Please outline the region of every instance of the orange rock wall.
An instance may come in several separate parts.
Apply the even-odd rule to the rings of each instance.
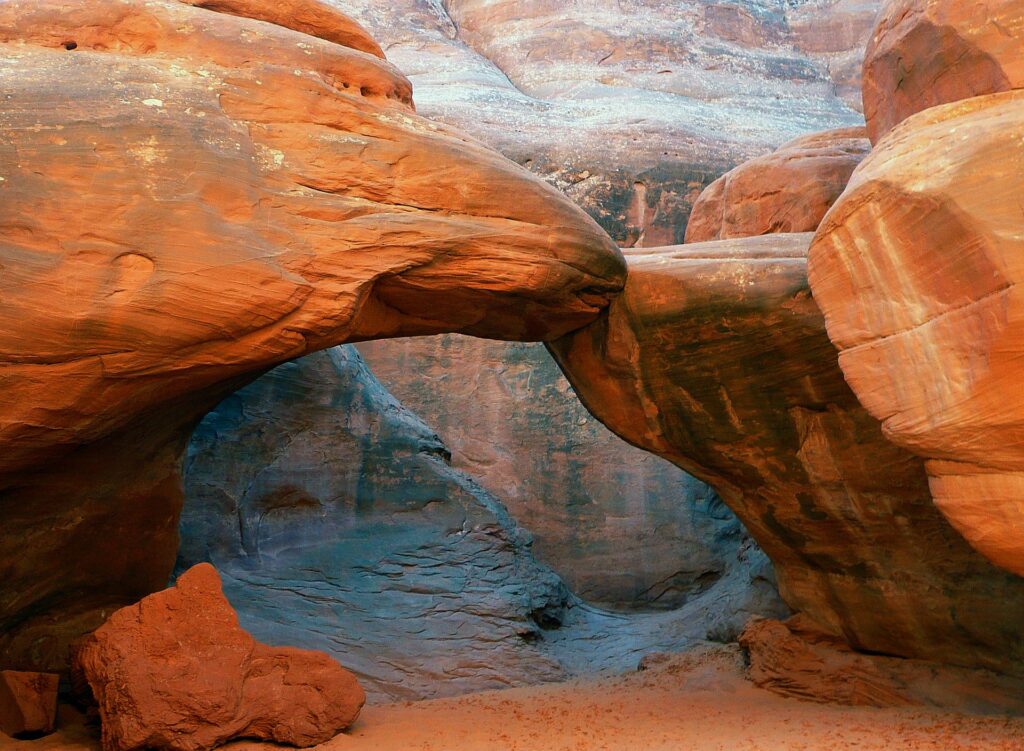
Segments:
[[[0,5],[1,78],[6,96],[0,127],[0,298],[0,562],[0,657],[8,666],[64,665],[67,639],[97,624],[99,615],[164,585],[173,563],[181,498],[178,459],[194,423],[224,396],[277,363],[347,340],[453,331],[525,340],[551,338],[591,320],[622,284],[622,263],[616,248],[595,223],[557,191],[478,143],[414,114],[409,80],[377,55],[271,23],[168,0],[85,0],[75,3],[31,0]],[[328,14],[326,34],[366,48],[365,35]],[[221,8],[241,14],[254,3],[229,2]]]
[[[861,406],[843,378],[821,314],[809,292],[805,259],[811,236],[782,234],[629,252],[630,271],[625,292],[597,322],[550,345],[587,408],[628,441],[666,457],[716,488],[773,562],[785,602],[857,649],[1024,674],[1024,649],[1018,636],[1024,612],[1024,579],[1000,571],[969,547],[932,504],[923,460],[887,441],[878,422]]]

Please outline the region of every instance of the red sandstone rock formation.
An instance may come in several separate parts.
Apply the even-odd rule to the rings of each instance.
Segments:
[[[861,79],[865,47],[874,27],[882,0],[804,0],[785,9],[791,44],[825,66],[839,96],[852,108],[862,111]]]
[[[920,705],[950,708],[963,712],[1020,714],[1024,709],[1022,694],[1024,681],[983,670],[973,670],[919,661],[852,652],[843,641],[822,632],[799,614],[785,622],[769,619],[752,619],[738,639],[749,657],[748,675],[754,684],[778,694],[821,703],[883,707]]]
[[[810,234],[769,236],[628,253],[630,275],[624,293],[597,322],[554,343],[553,350],[584,403],[602,421],[632,443],[662,455],[716,488],[775,564],[781,592],[788,604],[855,648],[1024,674],[1024,646],[1018,636],[1024,609],[1024,580],[1000,571],[975,552],[946,522],[930,500],[923,461],[886,440],[878,422],[863,409],[842,376],[823,318],[810,295],[805,266]],[[888,201],[897,214],[908,204]],[[934,166],[936,156],[920,163]]]
[[[77,678],[87,682],[100,711],[104,751],[141,751],[156,748],[172,751],[206,751],[235,738],[253,738],[302,747],[323,743],[356,721],[366,697],[354,676],[323,652],[259,644],[239,626],[237,616],[222,594],[219,575],[210,564],[199,564],[180,576],[175,587],[148,596],[136,604],[119,610],[75,648],[73,668]]]
[[[0,661],[9,666],[63,666],[68,640],[98,625],[105,614],[165,585],[174,560],[181,495],[178,458],[195,422],[227,394],[277,363],[347,340],[453,331],[520,340],[553,338],[592,319],[622,284],[622,260],[608,237],[566,197],[476,142],[414,114],[409,82],[391,65],[365,50],[365,35],[319,3],[289,4],[210,0],[209,8],[267,18],[321,35],[169,0],[28,0],[0,3],[0,76],[5,94],[0,142],[0,525]]]
[[[863,73],[863,101],[869,136],[875,144],[897,124],[913,114],[930,107],[980,95],[1024,87],[1024,5],[1018,0],[988,0],[972,3],[955,0],[889,0],[882,10],[867,50]]]
[[[841,352],[839,361],[852,388],[894,441],[926,458],[934,502],[971,544],[999,565],[1024,576],[1024,368],[1021,364],[1024,338],[1024,298],[1021,294],[1024,224],[1019,197],[1024,173],[1024,92],[1005,92],[922,111],[895,129],[865,162],[822,225],[811,250],[810,274],[815,296],[825,312],[829,335]]]
[[[54,730],[56,717],[59,676],[55,674],[12,671],[0,671],[0,733],[15,737],[33,737],[50,733]]]
[[[828,131],[798,138],[784,145],[771,154],[745,162],[711,183],[694,204],[686,231],[686,243],[753,236],[772,233],[814,231],[828,210],[843,191],[852,172],[870,150],[864,129],[859,127]]]

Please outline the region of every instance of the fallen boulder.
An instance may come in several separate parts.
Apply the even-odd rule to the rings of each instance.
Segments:
[[[77,684],[87,683],[99,708],[104,751],[141,751],[152,748],[174,751],[205,751],[235,738],[252,738],[306,748],[326,741],[355,722],[366,698],[355,677],[323,652],[268,646],[257,642],[239,626],[236,614],[223,595],[219,575],[210,564],[199,564],[178,577],[177,584],[114,613],[105,624],[88,636],[74,649],[73,666]]]

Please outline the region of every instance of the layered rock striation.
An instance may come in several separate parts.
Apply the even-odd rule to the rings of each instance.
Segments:
[[[641,614],[608,613],[579,601],[552,570],[536,561],[530,537],[494,496],[449,462],[449,450],[425,423],[382,388],[352,346],[342,346],[282,365],[228,398],[203,419],[193,435],[185,466],[186,505],[182,515],[179,569],[210,560],[224,576],[226,594],[236,606],[243,625],[262,640],[325,650],[358,674],[371,697],[402,701],[557,680],[606,669],[627,671],[649,649],[682,649],[698,641],[733,639],[751,616],[787,613],[777,596],[770,564],[726,509],[693,508],[709,537],[688,555],[699,561],[701,576],[680,591],[672,610]],[[614,562],[607,554],[597,562],[605,572]],[[613,537],[621,548],[638,543]]]
[[[977,550],[1005,569],[1024,576],[1024,452],[1021,448],[1024,405],[1021,394],[1020,252],[1024,223],[1020,209],[1024,91],[1024,9],[1016,2],[993,2],[981,16],[962,3],[933,0],[916,4],[890,2],[880,19],[865,68],[865,98],[877,146],[822,224],[811,250],[809,274],[848,382],[891,440],[925,458],[934,503]]]
[[[585,404],[598,418],[630,442],[664,456],[716,488],[772,560],[785,602],[857,649],[1019,673],[1024,671],[1019,625],[1024,614],[1024,580],[998,570],[966,544],[932,503],[923,461],[887,440],[878,421],[859,404],[843,377],[822,316],[809,292],[805,258],[812,235],[776,235],[630,252],[627,290],[597,322],[554,343],[551,348]]]
[[[1024,426],[1024,403],[1019,386],[1022,320],[1019,289],[1022,218],[1016,197],[1021,185],[1024,93],[1006,92],[929,109],[905,121],[879,144],[821,227],[812,250],[812,284],[826,314],[829,335],[840,350],[840,362],[848,382],[891,439],[926,458],[935,503],[974,546],[999,565],[1024,576],[1024,454],[1021,437]]]
[[[683,242],[687,218],[700,190],[725,171],[804,133],[860,124],[860,65],[880,0],[814,0],[798,3],[752,0],[724,3],[711,0],[589,0],[585,2],[528,1],[511,3],[420,0],[332,0],[372,30],[395,63],[415,82],[419,108],[432,118],[458,126],[562,189],[600,223],[621,246],[651,246]]]
[[[278,363],[348,340],[454,331],[519,340],[553,338],[592,319],[623,284],[619,252],[595,223],[556,190],[474,141],[415,115],[409,82],[353,26],[314,1],[293,6],[324,11],[313,20],[265,2],[31,1],[0,6],[1,77],[6,99],[0,126],[0,294],[6,302],[0,316],[0,658],[9,667],[62,666],[68,640],[96,626],[108,612],[165,585],[174,561],[181,496],[179,460],[193,426],[223,397]]]

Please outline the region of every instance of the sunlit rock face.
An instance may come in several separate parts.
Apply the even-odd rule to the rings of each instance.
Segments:
[[[717,498],[690,512],[702,517],[709,539],[690,544],[710,559],[701,562],[702,578],[676,597],[675,610],[629,615],[606,613],[578,600],[551,569],[536,562],[530,538],[497,499],[449,463],[448,450],[432,430],[384,389],[350,345],[284,364],[225,400],[200,423],[190,444],[185,467],[185,502],[179,569],[206,560],[216,565],[244,626],[265,641],[325,650],[356,672],[374,699],[416,699],[555,680],[604,669],[631,670],[647,651],[684,648],[700,640],[732,640],[751,616],[787,613],[776,593],[771,565]]]
[[[932,503],[923,460],[887,441],[880,423],[862,407],[844,379],[822,316],[810,294],[805,265],[811,234],[775,235],[629,252],[630,271],[625,292],[597,322],[554,343],[552,348],[587,408],[628,441],[666,457],[717,489],[774,563],[784,600],[857,649],[1019,673],[1024,672],[1024,650],[1018,632],[1024,612],[1024,580],[1001,571],[967,545]]]
[[[0,127],[0,319],[0,658],[10,667],[62,666],[68,640],[98,624],[105,613],[165,585],[174,561],[181,496],[178,461],[193,427],[220,399],[280,362],[348,340],[454,331],[519,340],[553,338],[592,319],[622,285],[623,264],[615,246],[590,218],[554,189],[475,141],[415,115],[409,83],[354,23],[315,1],[300,5],[324,11],[313,19],[261,2],[185,3],[168,0],[34,0],[0,4],[0,72],[5,98]]]
[[[1024,452],[1021,441],[1024,411],[1021,389],[1020,253],[1024,222],[1020,209],[1024,95],[1024,8],[1018,2],[991,2],[977,15],[965,3],[931,0],[919,3],[891,2],[880,16],[865,67],[865,100],[876,148],[822,224],[811,250],[810,278],[848,382],[891,439],[926,459],[934,503],[978,551],[1008,570],[1024,576]]]
[[[879,16],[867,49],[863,77],[863,103],[870,139],[875,143],[907,117],[933,106],[991,93],[1024,88],[1024,8],[1018,0],[987,0],[983,3],[971,3],[960,0],[887,0]]]
[[[812,250],[812,282],[826,314],[831,338],[840,349],[840,363],[852,388],[894,441],[926,458],[935,503],[971,544],[999,565],[1024,576],[1024,396],[1021,392],[1022,304],[1020,292],[1023,221],[1018,200],[1024,165],[1024,93],[1008,92],[929,109],[903,122],[881,142],[822,225]]]
[[[742,0],[726,3],[703,0],[523,0],[510,2],[487,0],[331,0],[371,29],[396,65],[414,81],[421,113],[458,126],[562,189],[597,220],[621,246],[682,243],[691,205],[705,186],[731,167],[809,132],[860,124],[860,70],[865,45],[881,0]]]
[[[709,185],[695,203],[686,231],[686,242],[694,242],[755,236],[765,234],[815,231],[828,210],[843,192],[853,171],[870,150],[870,144],[862,127],[833,130],[801,137],[785,144],[770,154],[744,162]]]

